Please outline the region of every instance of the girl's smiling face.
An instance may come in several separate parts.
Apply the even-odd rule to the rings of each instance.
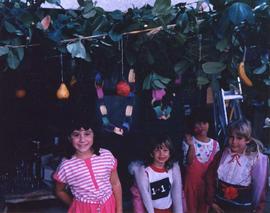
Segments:
[[[163,144],[160,146],[156,147],[153,151],[152,156],[153,154],[153,159],[154,159],[153,163],[156,167],[160,168],[164,168],[165,167],[165,163],[169,160],[170,156],[170,152],[168,148],[169,147],[167,147]]]
[[[80,156],[80,155],[87,154],[91,153],[91,148],[93,144],[93,139],[94,135],[92,129],[89,128],[89,129],[80,128],[79,130],[74,130],[71,134],[71,142],[76,151],[76,154]]]

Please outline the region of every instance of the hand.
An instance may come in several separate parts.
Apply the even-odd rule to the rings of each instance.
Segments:
[[[212,210],[213,208],[214,212],[219,213],[225,213],[224,210],[221,209],[220,206],[215,203],[212,204]]]
[[[193,145],[192,136],[191,134],[185,134],[185,141],[189,146],[192,145]]]

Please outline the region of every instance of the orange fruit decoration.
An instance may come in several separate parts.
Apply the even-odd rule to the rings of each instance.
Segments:
[[[15,94],[17,98],[24,98],[26,95],[26,90],[24,89],[17,89]]]
[[[118,82],[116,86],[116,91],[117,95],[127,97],[129,94],[131,89],[129,85],[126,81],[125,81],[122,80]]]
[[[69,90],[68,92],[67,86],[63,83],[62,82],[59,88],[56,93],[57,98],[60,99],[68,99],[70,95]]]

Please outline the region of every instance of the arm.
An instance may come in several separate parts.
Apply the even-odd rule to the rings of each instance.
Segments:
[[[111,179],[112,189],[115,197],[116,203],[116,213],[121,213],[123,212],[122,205],[122,189],[120,181],[118,175],[117,171],[116,169],[112,171],[111,175]]]
[[[216,185],[217,176],[217,172],[221,157],[222,157],[222,153],[220,150],[215,156],[213,160],[210,164],[207,170],[206,177],[206,187],[207,191],[206,200],[210,207],[212,207],[215,211],[216,212],[220,212],[222,211],[219,206],[215,203]]]
[[[150,190],[149,182],[147,174],[145,171],[145,170],[144,166],[141,166],[135,173],[135,177],[137,185],[139,190],[145,207],[148,213],[154,213],[154,207],[153,207],[151,195],[149,190]]]
[[[184,154],[186,155],[186,164],[188,165],[192,164],[193,161],[195,156],[195,148],[193,144],[193,142],[192,135],[188,134],[185,134],[185,141],[183,143]]]
[[[66,184],[56,181],[55,188],[55,192],[56,196],[66,204],[69,206],[71,205],[73,199],[72,198],[67,192],[65,188],[66,186]]]
[[[176,163],[174,163],[174,165],[172,169],[173,173],[173,177],[172,192],[173,210],[174,213],[183,213],[182,195],[182,182],[180,168],[178,164]]]

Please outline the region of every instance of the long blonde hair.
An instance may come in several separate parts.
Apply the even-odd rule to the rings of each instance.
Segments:
[[[263,144],[258,140],[252,137],[252,128],[251,123],[249,120],[245,119],[240,119],[235,121],[234,121],[228,125],[228,135],[236,134],[237,136],[244,137],[249,143],[247,144],[246,153],[248,154],[256,152],[258,153],[263,151]]]

